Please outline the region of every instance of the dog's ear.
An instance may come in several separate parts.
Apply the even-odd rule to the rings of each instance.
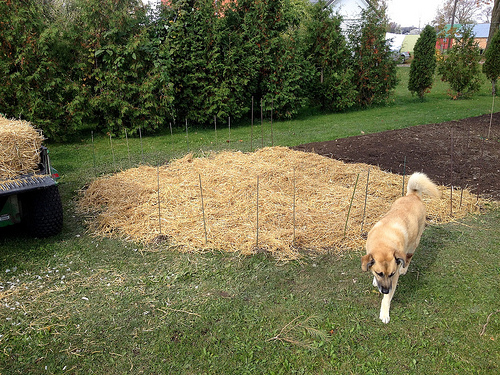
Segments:
[[[367,254],[361,258],[361,267],[363,271],[368,271],[371,266],[376,262],[371,254]]]
[[[395,254],[396,262],[398,265],[402,265],[403,269],[405,267],[407,262],[409,261],[413,254],[405,254],[400,252],[396,252]]]

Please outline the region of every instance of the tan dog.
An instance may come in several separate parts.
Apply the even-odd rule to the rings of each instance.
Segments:
[[[397,286],[399,275],[406,274],[411,259],[418,245],[425,226],[426,213],[421,197],[423,193],[435,197],[440,197],[441,193],[433,182],[423,173],[413,173],[408,182],[407,195],[396,200],[385,216],[375,224],[368,234],[366,245],[367,254],[362,257],[362,271],[371,270],[374,276],[373,283],[384,295],[381,305],[379,318],[385,323],[389,323],[390,319],[389,313],[391,301]]]

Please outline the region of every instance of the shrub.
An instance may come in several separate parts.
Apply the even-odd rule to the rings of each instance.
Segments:
[[[479,59],[480,61],[480,48],[474,40],[471,27],[464,27],[461,31],[461,35],[457,37],[450,51],[439,60],[438,67],[438,73],[442,76],[442,80],[449,83],[453,92],[451,96],[455,99],[464,97],[468,97],[479,91],[481,83]]]

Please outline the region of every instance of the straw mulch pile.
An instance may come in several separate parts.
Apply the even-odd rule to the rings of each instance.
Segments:
[[[0,179],[9,179],[24,174],[34,172],[38,167],[40,160],[40,149],[44,138],[41,132],[35,129],[29,122],[20,120],[10,120],[0,115]]]
[[[152,243],[166,235],[171,243],[186,251],[215,249],[246,254],[266,251],[283,260],[298,258],[300,250],[318,252],[358,249],[364,246],[366,232],[389,208],[392,202],[402,194],[402,177],[364,164],[347,164],[311,153],[305,153],[279,147],[261,149],[253,153],[223,152],[202,158],[193,158],[191,154],[160,168],[147,166],[131,169],[94,181],[85,192],[79,203],[80,210],[90,215],[89,226],[96,235],[110,235],[145,243]],[[477,198],[466,191],[453,193],[453,216],[450,215],[450,190],[441,186],[444,199],[425,199],[429,220],[436,223],[442,223],[462,217],[478,208]],[[369,181],[367,188],[367,173],[370,168]],[[257,210],[258,214],[258,244],[257,239]]]

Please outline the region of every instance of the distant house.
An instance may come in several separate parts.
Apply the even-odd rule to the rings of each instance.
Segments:
[[[489,23],[485,23],[481,24],[477,24],[473,25],[472,33],[473,33],[475,41],[476,41],[480,48],[482,53],[486,47],[486,45],[489,33],[490,25]],[[450,31],[451,25],[447,24],[444,29],[444,30],[438,33],[438,37],[435,48],[442,51],[448,49],[448,47],[453,45],[453,38],[449,45]],[[459,24],[455,24],[454,27],[456,34],[460,35],[460,30],[463,26]]]
[[[481,49],[481,54],[486,48],[487,42],[489,34],[490,27],[490,23],[484,23],[482,24],[478,24],[474,25],[473,30],[473,32],[475,40],[478,44],[480,49]]]

